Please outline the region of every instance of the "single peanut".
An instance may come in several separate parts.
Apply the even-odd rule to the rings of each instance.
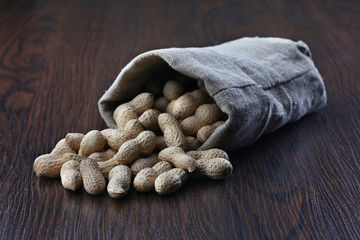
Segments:
[[[111,148],[107,150],[102,152],[95,152],[90,155],[89,154],[89,158],[91,158],[97,161],[97,162],[101,162],[106,161],[112,158],[117,152],[117,151]]]
[[[107,188],[107,190],[110,196],[114,198],[120,198],[124,196],[128,191],[130,187],[131,181],[131,171],[129,167],[124,165],[120,165],[115,167],[109,172],[109,182]]]
[[[140,115],[145,111],[148,109],[152,108],[154,103],[154,98],[153,94],[144,92],[146,93],[142,93],[136,96],[134,99],[127,103],[130,106],[135,110],[136,114]]]
[[[160,174],[156,179],[154,184],[156,192],[163,195],[165,194],[169,194],[174,192],[179,188],[180,188],[182,184],[186,181],[187,177],[187,176],[186,172],[182,169],[178,168],[174,168],[166,172]]]
[[[153,167],[158,161],[159,163],[158,159],[157,154],[151,154],[149,156],[137,159],[131,164],[130,168],[133,175],[134,176],[136,176],[139,171],[143,169],[149,167]]]
[[[170,112],[176,119],[184,119],[190,116],[195,112],[197,108],[203,104],[208,101],[208,96],[205,92],[200,89],[194,91],[186,93],[175,100]]]
[[[37,176],[38,177],[44,176],[47,177],[53,178],[57,178],[60,176],[60,172],[62,165],[66,162],[70,160],[80,161],[81,159],[79,156],[73,153],[65,153],[60,155],[54,154],[45,154],[40,156],[36,158],[34,162],[33,169]]]
[[[155,132],[156,131],[159,129],[158,121],[158,117],[161,113],[161,112],[155,109],[148,109],[140,116],[138,120],[145,129]]]
[[[132,119],[136,119],[138,118],[138,114],[135,112],[134,108],[126,104],[122,104],[116,108],[113,114],[113,118],[119,129],[123,130],[127,122]]]
[[[152,168],[143,168],[135,177],[133,183],[134,188],[139,192],[147,192],[151,191],[154,187],[154,184],[155,180],[159,174],[157,171]]]
[[[171,146],[185,148],[187,143],[186,140],[185,136],[182,132],[180,128],[180,124],[178,122],[174,117],[167,113],[163,113],[159,115],[158,120],[158,121],[160,128],[164,134],[164,136],[165,142],[167,146]]]
[[[103,176],[100,171],[99,166],[95,159],[87,158],[81,161],[80,166],[80,170],[83,180],[83,184],[85,189],[89,194],[93,195],[97,195],[101,193],[105,190],[106,184],[105,180]]]
[[[208,125],[201,127],[197,133],[197,139],[202,143],[206,142],[210,137],[212,135],[216,128],[225,123],[223,122],[225,121],[218,121],[212,124],[213,125]]]
[[[50,154],[57,155],[61,155],[65,153],[72,153],[76,154],[76,151],[73,149],[68,145],[67,146],[66,139],[61,139],[56,145]]]
[[[62,165],[60,173],[61,181],[62,184],[65,189],[69,189],[70,190],[75,191],[81,187],[82,185],[82,177],[80,171],[80,163],[77,161],[73,160],[69,160]]]
[[[131,134],[123,130],[117,129],[105,129],[101,131],[101,132],[107,144],[113,149],[118,150],[124,142],[125,142],[133,138]]]
[[[152,168],[145,168],[139,171],[137,175],[135,176],[133,184],[135,189],[140,192],[148,192],[155,188],[154,187],[155,179],[156,179],[158,175],[171,169],[172,167],[170,163],[163,161],[164,162],[159,162],[155,164]]]
[[[65,141],[67,145],[73,149],[73,150],[78,151],[80,147],[80,144],[82,140],[85,135],[82,133],[68,133],[65,138]]]
[[[160,174],[164,172],[168,171],[173,168],[172,167],[172,166],[169,162],[163,161],[159,161],[161,162],[156,163],[152,168],[155,170]]]
[[[185,154],[184,150],[178,147],[169,147],[159,152],[158,157],[159,161],[167,161],[171,163],[173,165],[178,168],[181,168],[190,172],[192,172],[197,168],[197,164],[194,158],[186,154]]]
[[[168,111],[166,110],[168,106],[169,102],[165,97],[161,97],[157,99],[154,104],[154,109],[156,109],[160,111],[160,112],[164,112]]]
[[[200,177],[205,176],[212,179],[222,179],[227,177],[231,175],[233,168],[231,163],[227,160],[223,158],[214,158],[210,159],[202,159],[196,160],[198,168],[192,173],[192,176],[196,177]]]
[[[138,156],[143,155],[148,155],[153,152],[156,144],[155,139],[156,137],[154,133],[146,130],[139,134],[135,139],[129,140],[122,145],[116,154],[112,158],[108,160],[103,162],[99,162],[99,166],[103,175],[107,177],[110,170],[114,167],[121,164],[124,165],[128,165],[132,163]]]
[[[138,119],[131,119],[125,124],[124,131],[129,133],[131,136],[131,138],[134,138],[138,136],[144,129],[142,125]]]
[[[104,149],[106,141],[100,131],[96,130],[91,130],[93,131],[88,132],[83,138],[80,144],[79,155],[80,156],[82,157],[89,156],[91,153],[96,152],[102,151]]]
[[[169,80],[171,81],[166,82],[163,89],[163,95],[170,101],[175,100],[181,96],[184,92],[185,90],[184,86],[180,83],[176,81],[173,80]]]
[[[200,151],[189,151],[185,153],[197,160],[200,159],[206,159],[219,158],[223,158],[227,160],[229,160],[228,154],[224,151],[223,150],[214,148],[215,149],[211,149]]]
[[[200,128],[204,126],[212,124],[218,120],[221,116],[221,111],[217,105],[215,104],[204,104],[199,107],[196,110],[195,114],[183,120],[180,124],[180,126],[182,130],[185,135],[196,135]]]

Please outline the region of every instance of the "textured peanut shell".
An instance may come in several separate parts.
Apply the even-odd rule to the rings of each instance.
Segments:
[[[192,176],[196,177],[200,177],[205,176],[211,179],[223,179],[231,175],[232,173],[233,168],[231,163],[227,160],[223,158],[213,158],[211,159],[201,159],[197,160],[197,166],[198,164],[197,170],[193,172]]]
[[[106,184],[105,179],[101,173],[97,162],[93,159],[89,158],[86,158],[81,161],[80,166],[80,170],[83,180],[84,189],[90,194],[93,195],[97,195],[101,193],[105,190]]]
[[[100,131],[96,130],[91,130],[93,131],[88,132],[83,138],[80,144],[80,147],[78,155],[82,157],[88,156],[93,153],[96,152],[102,151],[104,149],[106,142],[105,138],[103,136]]]
[[[56,178],[60,177],[60,172],[62,165],[66,162],[70,160],[80,161],[81,159],[79,156],[73,153],[65,153],[61,155],[52,154],[48,154],[42,155],[36,158],[34,162],[33,169],[37,176],[37,177],[46,176],[44,177]]]
[[[171,170],[170,171],[162,173],[155,179],[154,187],[155,187],[156,192],[163,195],[172,193],[176,191],[177,191],[177,189],[181,187],[182,183],[180,175],[172,172],[170,172]]]
[[[166,82],[163,89],[163,95],[170,101],[175,100],[181,96],[184,92],[185,90],[184,86],[180,83],[176,81],[173,80],[169,80],[171,81]]]
[[[177,99],[174,102],[171,113],[176,119],[184,119],[192,115],[200,105],[201,105],[208,101],[208,97],[206,93],[200,89],[190,92],[188,92],[181,96]]]
[[[138,115],[134,109],[134,108],[127,104],[121,104],[123,105],[119,105],[115,110],[113,114],[113,118],[119,129],[123,130],[127,122],[132,119],[137,119],[138,117]]]
[[[223,124],[224,124],[224,121],[218,121],[211,125],[208,125],[201,127],[197,133],[197,138],[201,144],[207,141],[213,133],[217,127],[218,127]]]
[[[167,146],[171,146],[183,148],[186,148],[186,144],[187,144],[185,136],[182,131],[178,122],[174,117],[167,113],[163,113],[159,115],[158,120],[158,121],[160,128],[164,134],[163,136],[165,140],[165,142]]]
[[[110,148],[110,149],[107,150],[102,152],[95,152],[90,155],[89,154],[89,158],[91,158],[97,161],[97,162],[101,162],[106,161],[112,158],[117,152],[116,150]]]
[[[164,172],[168,171],[173,168],[171,164],[169,162],[163,161],[159,161],[161,162],[156,163],[152,168],[160,174]]]
[[[143,127],[144,129],[149,130],[154,132],[158,130],[159,128],[158,121],[158,117],[161,113],[161,112],[155,109],[148,109],[139,117],[139,121]]]
[[[136,191],[143,192],[147,192],[151,191],[154,187],[155,180],[159,174],[157,171],[152,168],[144,168],[138,173],[134,179],[133,184],[133,185],[136,190]]]
[[[223,150],[214,148],[215,149],[211,149],[200,151],[189,151],[185,153],[197,160],[200,159],[206,159],[219,158],[223,158],[227,160],[229,160],[228,154],[224,151]]]
[[[166,110],[169,104],[169,102],[165,97],[161,97],[157,99],[154,104],[154,109],[156,109],[163,113],[167,111]]]
[[[148,109],[152,108],[154,103],[154,98],[153,94],[144,92],[138,95],[132,100],[129,102],[128,103],[129,106],[133,107],[133,108],[137,114],[137,115],[141,115],[142,113]]]
[[[215,104],[204,104],[197,108],[197,109],[194,115],[187,118],[183,120],[180,124],[180,126],[184,134],[188,136],[189,135],[196,135],[200,128],[204,126],[212,124],[220,119],[221,115],[221,111],[217,105]]]
[[[149,167],[153,167],[158,161],[159,163],[158,159],[157,154],[151,154],[149,156],[137,159],[131,164],[130,168],[133,175],[136,176],[138,172],[145,168]]]
[[[55,155],[61,155],[67,153],[72,153],[76,154],[76,151],[69,146],[66,142],[66,138],[62,139],[56,144],[54,148],[51,152],[50,154]]]
[[[99,162],[99,167],[104,177],[108,176],[110,170],[114,167],[118,165],[128,165],[132,163],[135,159],[141,155],[148,155],[153,152],[156,144],[155,139],[156,137],[154,133],[150,131],[144,131],[139,134],[137,138],[128,141],[123,144],[118,151],[112,158],[108,160],[103,162]]]
[[[191,136],[187,136],[186,139],[186,146],[184,150],[189,151],[198,149],[200,146],[200,144],[199,140]]]
[[[73,149],[73,150],[78,151],[80,147],[80,144],[82,140],[85,135],[82,133],[68,133],[65,138],[65,141],[67,145]]]
[[[79,189],[82,185],[82,177],[80,171],[80,163],[74,160],[70,160],[63,164],[63,165],[60,172],[61,182],[64,188],[70,190],[75,191]]]
[[[128,140],[132,139],[132,135],[129,133],[123,130],[117,129],[105,129],[101,131],[101,133],[106,141],[107,144],[113,149],[118,150],[124,142],[128,141]]]
[[[114,198],[120,198],[124,196],[128,191],[130,187],[132,175],[131,177],[131,171],[129,167],[124,165],[120,165],[115,167],[110,171],[109,176],[109,182],[107,188],[107,190],[110,196]]]
[[[131,138],[134,138],[138,136],[144,129],[142,125],[138,119],[131,119],[125,124],[124,131],[130,134]]]
[[[193,172],[197,167],[197,163],[194,158],[186,154],[185,154],[184,150],[178,147],[169,147],[159,152],[158,157],[159,161],[166,161],[170,163],[176,167],[179,168]]]

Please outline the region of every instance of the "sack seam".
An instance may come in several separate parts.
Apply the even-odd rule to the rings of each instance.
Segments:
[[[315,69],[315,67],[313,67],[296,76],[285,81],[280,82],[276,84],[266,87],[260,87],[265,91],[266,91],[281,85],[286,84],[295,80],[307,74],[311,71]],[[235,86],[227,88],[222,89],[217,92],[214,95],[213,93],[213,97],[223,91],[234,88],[242,89],[253,86],[262,86],[259,84],[246,84],[248,85],[239,86]]]

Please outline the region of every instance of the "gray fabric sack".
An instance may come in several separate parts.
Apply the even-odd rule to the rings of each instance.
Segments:
[[[216,147],[228,150],[233,150],[252,143],[262,135],[273,131],[287,123],[295,121],[306,114],[314,111],[325,105],[327,99],[324,83],[312,60],[310,51],[307,45],[301,41],[295,42],[287,39],[254,37],[256,38],[242,38],[215,46],[199,48],[172,48],[155,50],[144,53],[134,58],[120,73],[112,85],[98,101],[100,113],[110,128],[117,128],[112,116],[114,110],[119,103],[128,101],[140,93],[145,82],[149,80],[151,75],[164,69],[170,67],[176,71],[197,80],[203,80],[206,88],[222,111],[228,115],[227,121],[215,130],[211,137],[199,148],[202,150]]]

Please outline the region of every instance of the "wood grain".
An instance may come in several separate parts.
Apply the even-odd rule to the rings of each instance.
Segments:
[[[0,239],[121,239],[360,239],[360,233],[360,126],[360,87],[357,82],[360,71],[360,4],[357,0],[273,1],[115,1],[75,0],[71,1],[21,0],[2,0],[0,4],[0,206]],[[328,95],[328,105],[322,109],[263,137],[253,145],[230,153],[234,168],[233,176],[223,181],[195,180],[189,182],[176,193],[169,196],[160,196],[155,193],[141,194],[131,189],[127,197],[118,201],[105,194],[93,198],[82,190],[74,193],[63,189],[59,180],[37,179],[31,167],[36,156],[50,151],[58,140],[73,131],[86,132],[93,129],[104,129],[105,125],[97,110],[97,101],[125,65],[138,54],[151,49],[170,47],[209,46],[244,36],[275,36],[305,41],[310,46],[314,60],[325,81]]]

